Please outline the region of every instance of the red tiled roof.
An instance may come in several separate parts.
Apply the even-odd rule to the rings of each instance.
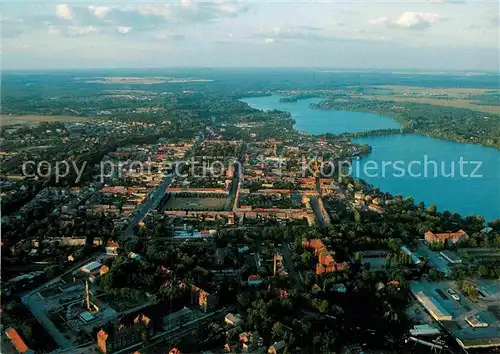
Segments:
[[[106,243],[106,247],[119,247],[119,244],[117,242],[113,241],[109,241]]]

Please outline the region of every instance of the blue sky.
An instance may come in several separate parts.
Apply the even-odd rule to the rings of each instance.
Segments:
[[[3,69],[84,68],[197,66],[236,67],[322,67],[343,68],[464,69],[499,70],[499,5],[497,1],[448,0],[392,1],[266,1],[110,1],[104,2],[82,1],[43,1],[5,0],[1,7]]]

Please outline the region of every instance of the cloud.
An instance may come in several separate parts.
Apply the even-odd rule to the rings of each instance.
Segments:
[[[88,8],[96,17],[101,18],[105,18],[107,14],[112,8],[107,6],[100,6],[90,5]]]
[[[131,26],[118,26],[117,28],[116,26],[116,31],[121,34],[124,35],[128,33],[129,33],[132,28]]]
[[[73,19],[73,15],[70,7],[66,4],[57,4],[56,7],[56,16],[64,19],[69,20]]]
[[[458,4],[464,4],[468,2],[465,0],[432,0],[428,2],[435,3],[441,3]]]
[[[493,27],[497,28],[497,30],[499,26],[500,28],[500,13],[498,13],[498,14],[491,17],[490,17],[489,21]]]
[[[101,31],[97,28],[92,26],[68,26],[65,31],[65,35],[71,37],[78,37],[100,32]]]
[[[324,33],[323,29],[315,27],[305,26],[299,26],[286,28],[277,27],[273,29],[269,30],[261,30],[257,33],[251,37],[258,38],[263,38],[266,43],[271,43],[277,40],[291,40],[314,41],[326,41],[332,39],[328,35]],[[273,39],[273,41],[269,40]]]
[[[101,32],[98,28],[91,26],[56,26],[50,25],[47,31],[48,35],[63,35],[67,37],[80,37],[92,34],[95,34]]]
[[[403,12],[397,19],[391,20],[386,17],[381,17],[369,20],[367,24],[376,26],[383,25],[387,27],[407,29],[413,29],[415,30],[420,29],[425,29],[429,27],[434,23],[443,18],[439,14],[435,13],[413,12]]]
[[[439,14],[433,13],[409,12],[405,12],[395,21],[394,25],[402,28],[415,29],[421,29],[428,28],[432,23],[436,22],[440,18]]]
[[[211,23],[223,18],[233,18],[248,10],[248,5],[238,2],[226,0],[215,2],[196,2],[180,0],[158,3],[124,2],[117,2],[112,5],[83,5],[82,3],[58,4],[47,5],[47,11],[56,11],[44,13],[39,11],[26,12],[19,15],[20,21],[24,21],[26,25],[10,24],[11,28],[4,29],[4,33],[12,36],[36,30],[48,33],[48,27],[53,26],[51,33],[56,35],[56,29],[61,35],[78,36],[98,32],[110,35],[127,35],[132,27],[134,34],[145,34],[151,37],[155,32],[163,30],[177,31],[181,28],[190,26],[199,23]],[[178,35],[169,37],[173,39],[180,39]]]
[[[386,17],[380,17],[378,18],[372,19],[368,21],[368,24],[373,25],[378,25],[385,24],[390,20]]]

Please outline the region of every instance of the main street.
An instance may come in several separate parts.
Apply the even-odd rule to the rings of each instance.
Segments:
[[[126,228],[121,235],[119,239],[124,240],[134,238],[136,237],[134,233],[134,228],[151,210],[156,208],[162,199],[165,195],[168,187],[172,182],[173,178],[173,174],[168,174],[164,180],[156,189],[149,193],[144,202],[133,212],[133,216],[129,224]]]
[[[160,202],[167,192],[167,188],[172,182],[176,171],[174,170],[165,176],[165,178],[156,189],[149,193],[144,202],[141,204],[134,210],[132,218],[127,226],[118,238],[118,241],[123,240],[132,239],[136,238],[134,232],[134,228],[149,212],[157,207]],[[199,135],[195,138],[195,142],[193,147],[204,139],[203,135]]]

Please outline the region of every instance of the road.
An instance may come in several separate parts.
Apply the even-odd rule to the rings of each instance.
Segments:
[[[296,285],[301,284],[303,281],[302,275],[296,270],[292,260],[292,256],[290,250],[290,244],[286,242],[281,246],[280,250],[283,257],[283,262],[285,267],[291,274],[294,280]]]
[[[173,172],[169,174],[167,174],[163,182],[153,191],[148,195],[146,200],[134,210],[132,219],[130,221],[129,225],[123,230],[122,234],[118,237],[118,241],[136,238],[134,232],[134,228],[151,210],[156,208],[164,196],[165,196],[168,186],[172,183],[174,176]],[[198,143],[203,140],[203,135],[201,135],[196,137],[194,146]]]
[[[327,227],[327,223],[322,212],[321,212],[319,204],[317,197],[311,197],[310,202],[311,207],[314,213],[319,225],[323,228]]]

